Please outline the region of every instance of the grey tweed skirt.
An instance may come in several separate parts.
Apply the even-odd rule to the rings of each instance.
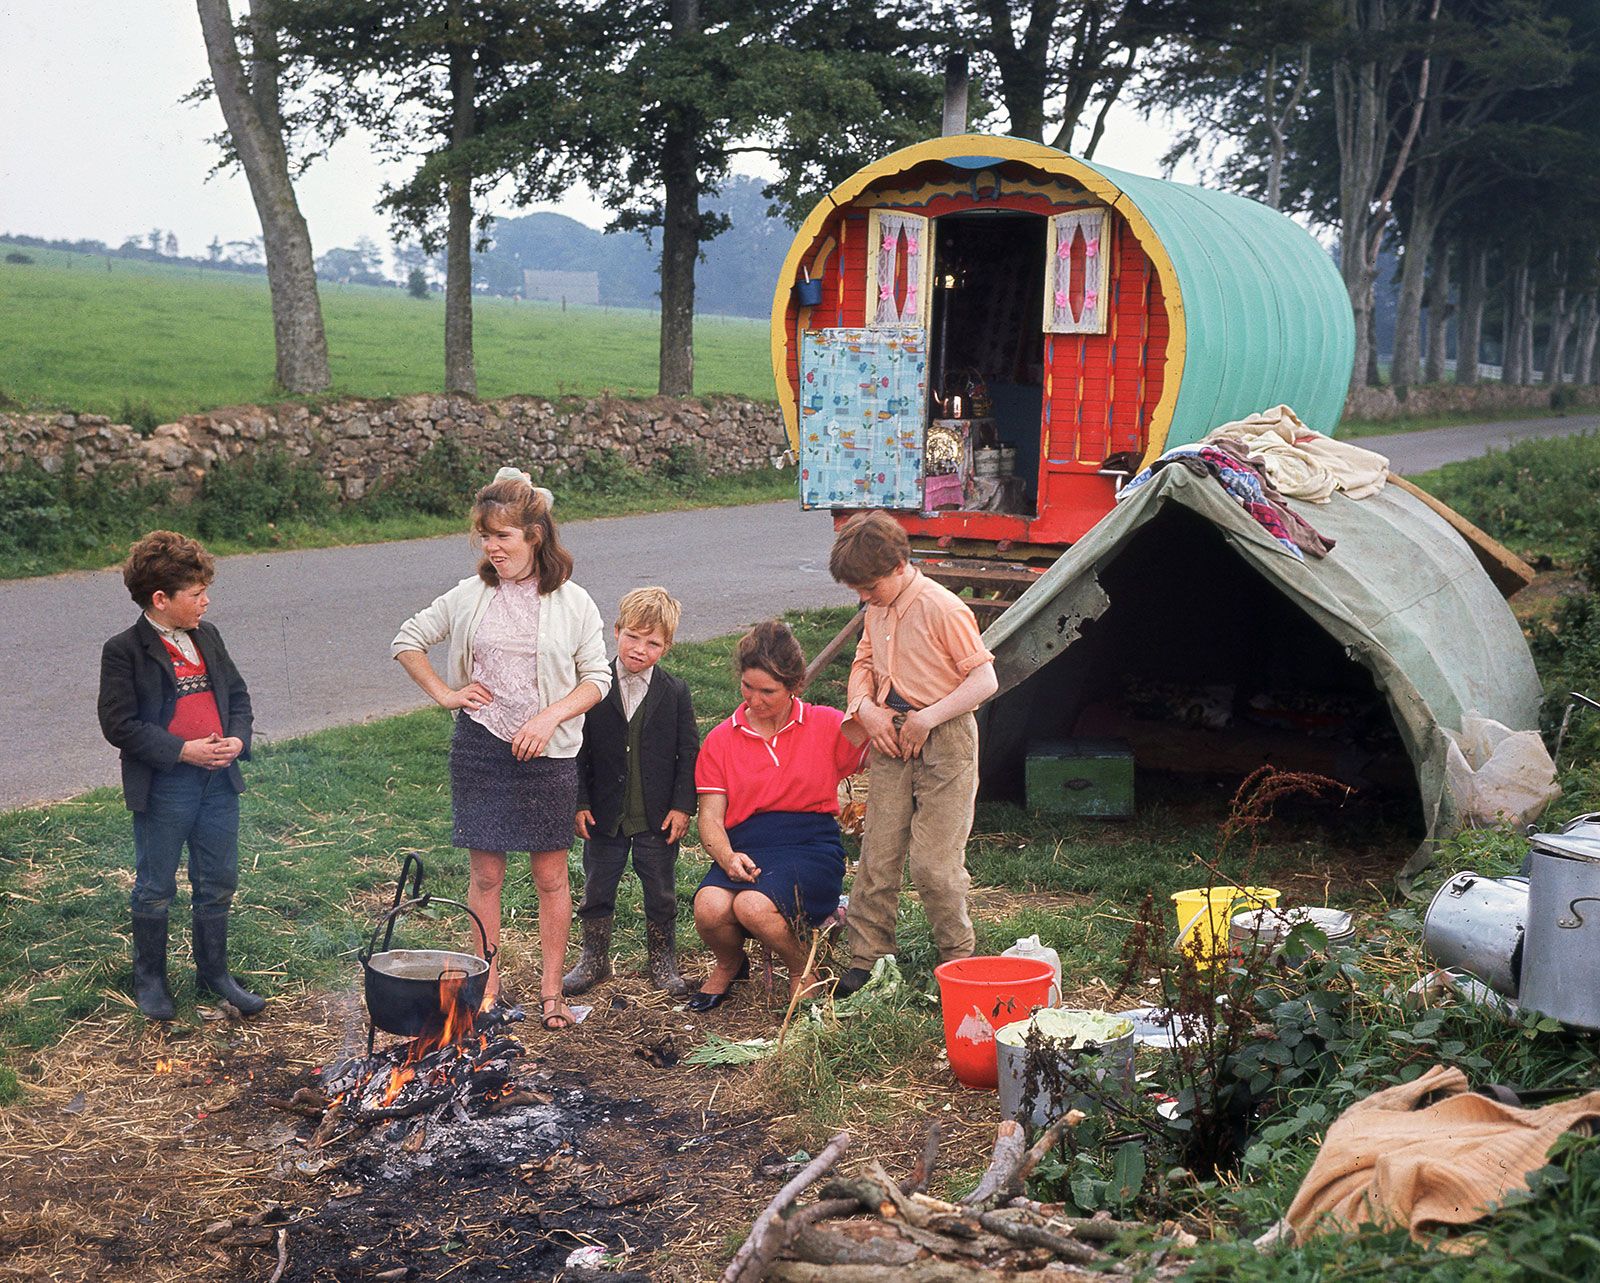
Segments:
[[[569,849],[574,839],[578,781],[576,759],[539,757],[523,763],[514,757],[511,746],[465,714],[456,716],[449,755],[453,821],[452,843],[455,847],[491,851],[538,852]]]

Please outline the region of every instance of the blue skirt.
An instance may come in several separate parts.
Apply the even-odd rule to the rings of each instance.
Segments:
[[[835,816],[806,812],[772,812],[755,815],[727,831],[733,850],[747,854],[762,871],[754,883],[734,881],[715,861],[699,886],[715,887],[736,893],[753,890],[761,892],[791,921],[803,918],[812,926],[818,925],[838,908],[845,869],[845,854]]]

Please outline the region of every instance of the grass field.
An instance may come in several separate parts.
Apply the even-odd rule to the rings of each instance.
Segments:
[[[27,247],[32,264],[0,263],[0,396],[26,406],[165,420],[203,408],[283,399],[272,387],[275,360],[266,278]],[[655,392],[659,334],[657,316],[638,310],[585,308],[485,297],[474,300],[474,334],[480,395],[649,395]],[[320,286],[333,378],[332,395],[389,396],[437,390],[443,386],[443,296],[417,301],[402,291],[324,283]],[[765,321],[702,315],[696,322],[696,393],[726,393],[767,400],[774,397]]]

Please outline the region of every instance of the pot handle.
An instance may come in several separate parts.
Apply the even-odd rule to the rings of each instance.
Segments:
[[[414,868],[411,891],[412,904],[423,900],[422,881],[426,871],[419,853],[415,851],[409,851],[405,855],[391,904],[391,912],[386,918],[388,925],[381,950],[386,951],[389,947],[396,915],[394,911],[400,906],[408,873]]]
[[[465,910],[472,918],[479,931],[485,962],[492,962],[498,950],[488,945],[486,931],[480,917],[464,903],[453,899],[426,894],[395,905],[375,925],[366,951],[357,954],[363,964],[368,963],[375,952],[379,930],[386,927],[382,949],[387,950],[392,936],[393,924],[398,917],[415,909],[422,909],[434,904],[445,904]]]
[[[1567,929],[1577,929],[1584,926],[1584,919],[1577,906],[1586,903],[1600,903],[1600,897],[1592,896],[1575,898],[1569,902],[1567,915],[1558,917],[1555,924],[1558,928]]]

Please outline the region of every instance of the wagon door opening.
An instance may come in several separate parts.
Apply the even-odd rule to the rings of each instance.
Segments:
[[[944,215],[936,220],[930,347],[929,395],[930,451],[938,445],[939,432],[947,433],[956,447],[970,452],[972,473],[961,508],[1035,516],[1038,505],[1044,387],[1044,336],[1039,322],[1044,300],[1047,218],[1004,209]]]

